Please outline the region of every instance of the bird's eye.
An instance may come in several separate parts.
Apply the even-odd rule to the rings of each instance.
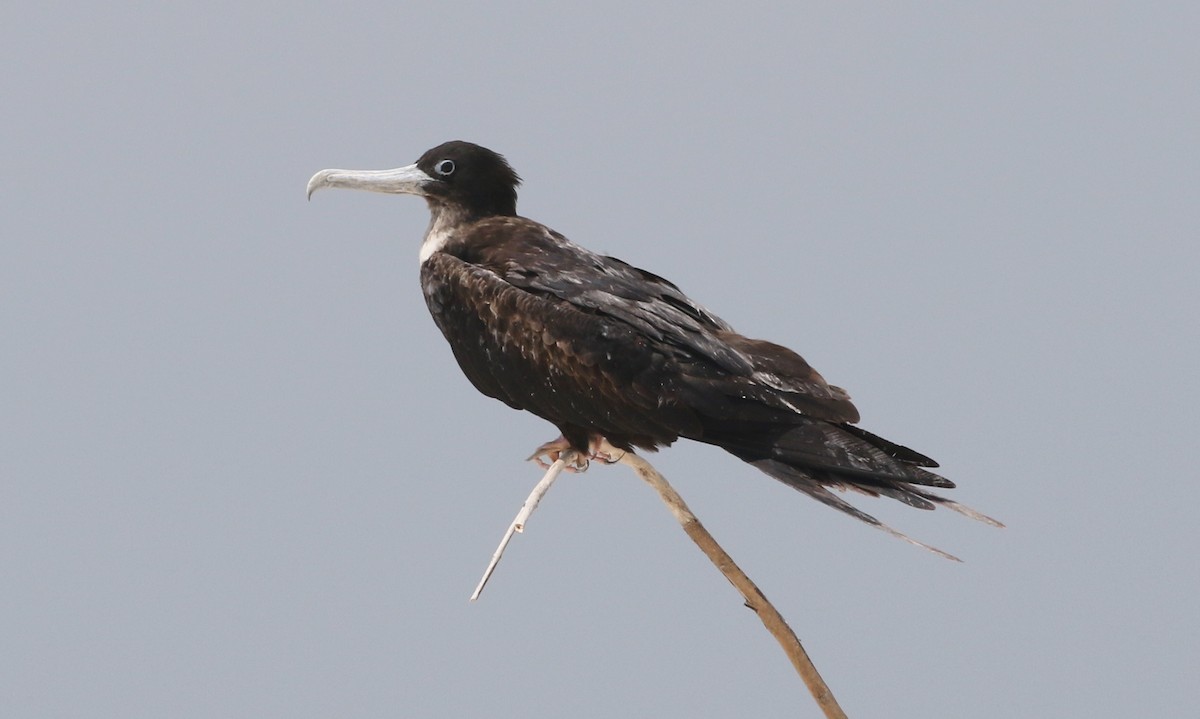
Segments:
[[[445,159],[438,162],[434,167],[435,170],[439,175],[446,176],[452,175],[455,170],[455,163],[451,160]]]

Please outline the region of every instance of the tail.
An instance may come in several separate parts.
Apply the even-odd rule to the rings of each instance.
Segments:
[[[852,490],[871,496],[890,497],[917,509],[932,510],[939,505],[993,526],[1004,527],[1002,523],[964,505],[931,492],[929,488],[952,489],[955,483],[926,469],[938,465],[932,459],[851,425],[802,418],[801,423],[784,426],[739,426],[732,430],[707,427],[704,441],[719,446],[769,475],[827,505],[908,542],[951,560],[960,561],[957,557],[907,536],[848,503],[829,490]]]

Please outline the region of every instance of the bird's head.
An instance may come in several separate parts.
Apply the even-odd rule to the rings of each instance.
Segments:
[[[517,187],[521,179],[502,156],[486,148],[464,141],[451,141],[428,150],[414,164],[390,170],[356,170],[326,169],[315,174],[307,184],[308,197],[321,188],[337,187],[395,194],[410,194],[422,196],[433,206],[454,206],[470,217],[511,216],[516,214]]]

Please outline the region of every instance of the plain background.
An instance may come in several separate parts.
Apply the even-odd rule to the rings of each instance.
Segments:
[[[853,717],[1191,716],[1198,702],[1196,413],[1200,178],[1200,13],[1194,3],[841,3],[774,5],[711,3],[371,3],[312,8],[291,3],[7,4],[0,14],[0,204],[0,714],[6,717],[817,716],[817,710],[776,645],[647,489],[623,468],[599,468],[556,485],[477,605],[465,601],[498,538],[539,474],[521,460],[554,428],[478,395],[460,374],[419,297],[416,253],[428,216],[418,199],[328,191],[305,203],[304,182],[322,167],[394,168],[446,139],[469,139],[505,153],[526,180],[519,208],[580,242],[666,276],[747,334],[790,345],[855,398],[867,428],[935,456],[960,487],[952,496],[1007,521],[1007,530],[858,497],[860,507],[967,560],[954,565],[834,513],[714,449],[681,443],[653,459],[794,626],[847,711]]]

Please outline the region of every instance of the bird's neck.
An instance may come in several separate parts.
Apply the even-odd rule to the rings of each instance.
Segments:
[[[428,203],[431,211],[431,220],[419,252],[420,263],[424,263],[435,253],[443,249],[459,228],[469,223],[471,219],[467,212],[459,206],[432,202]]]

